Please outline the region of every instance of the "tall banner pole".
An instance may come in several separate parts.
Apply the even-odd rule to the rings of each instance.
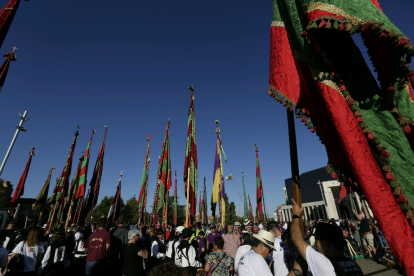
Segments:
[[[23,123],[29,120],[30,119],[26,119],[26,118],[28,111],[26,110],[23,115],[23,116],[19,113],[21,120],[18,126],[11,143],[7,151],[2,163],[0,167],[0,176],[2,172],[7,161],[11,151],[13,147],[18,135],[20,131],[26,132],[26,131],[23,127]]]
[[[300,186],[299,169],[298,161],[297,146],[295,129],[294,116],[293,111],[290,111],[290,109],[287,109],[288,129],[289,136],[290,154],[291,163],[292,181],[293,198],[298,206],[302,208],[301,190]],[[303,217],[301,217],[300,222],[302,233],[304,232],[303,225]]]

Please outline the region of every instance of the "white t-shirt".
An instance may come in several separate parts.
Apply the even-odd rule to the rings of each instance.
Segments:
[[[27,246],[27,242],[22,241],[13,249],[12,253],[18,253],[22,252],[22,254],[24,257],[24,272],[28,272],[35,271],[35,267],[38,255],[44,253],[44,245],[41,241],[39,245],[36,245],[31,247]]]
[[[253,250],[251,250],[243,255],[240,259],[236,269],[236,272],[238,276],[273,276],[264,258]]]
[[[272,254],[273,258],[273,262],[274,274],[276,276],[285,276],[289,274],[289,271],[285,263],[284,258],[284,252],[283,247],[280,246],[281,241],[282,243],[281,237],[276,237],[275,240],[274,245],[275,249]]]
[[[235,256],[234,267],[237,267],[239,261],[242,256],[246,253],[251,250],[251,246],[249,245],[243,245],[238,248]]]
[[[6,249],[2,246],[0,246],[0,267],[1,271],[3,271],[8,262],[8,253]]]
[[[308,269],[312,274],[314,276],[334,276],[336,275],[335,270],[332,264],[328,258],[327,258],[322,254],[313,249],[310,245],[306,249],[306,260],[308,265]]]

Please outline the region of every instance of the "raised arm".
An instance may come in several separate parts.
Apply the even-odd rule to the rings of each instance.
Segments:
[[[304,239],[303,234],[304,234],[301,229],[300,220],[299,218],[293,218],[290,231],[291,231],[291,238],[297,248],[304,259],[306,260],[306,250],[309,245]],[[294,217],[295,215],[302,218],[302,214],[304,209],[303,207],[299,207],[293,199],[292,200],[292,212]]]

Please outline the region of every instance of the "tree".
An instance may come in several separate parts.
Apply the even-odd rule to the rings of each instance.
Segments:
[[[130,223],[134,224],[138,222],[139,216],[138,204],[135,194],[134,196],[130,198],[127,202],[125,206],[126,207],[121,210],[121,215],[123,215],[126,223]]]
[[[92,222],[95,223],[97,223],[102,216],[105,218],[107,218],[112,202],[114,197],[112,196],[108,198],[106,195],[95,207],[93,210],[92,218]],[[124,202],[122,198],[120,198],[121,203],[120,201],[121,210],[120,214],[122,214],[122,212],[125,206]]]
[[[237,219],[236,212],[236,208],[234,202],[231,202],[229,205],[229,207],[226,206],[226,222],[231,223],[235,222]]]

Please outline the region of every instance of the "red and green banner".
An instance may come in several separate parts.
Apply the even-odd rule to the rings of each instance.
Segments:
[[[150,143],[151,135],[148,135],[147,140],[147,146],[144,165],[141,182],[141,186],[139,195],[138,200],[138,208],[139,214],[138,225],[143,226],[144,222],[144,218],[146,207],[147,196],[148,184],[149,169],[150,159],[149,154],[150,156]]]
[[[195,218],[196,214],[197,197],[198,181],[198,174],[197,170],[198,168],[196,138],[195,118],[194,107],[194,90],[192,86],[188,87],[191,89],[190,104],[188,114],[188,127],[186,147],[185,153],[184,176],[183,180],[185,184],[184,187],[185,198],[189,197],[189,220],[191,223],[191,217]],[[187,195],[187,183],[189,182],[190,185],[189,190],[189,195]],[[190,174],[188,181],[188,169]]]
[[[260,217],[257,219],[262,220],[263,218],[263,189],[261,175],[259,160],[258,155],[258,149],[256,144],[255,143],[256,161],[256,190],[257,198],[256,196],[257,201],[257,205]]]
[[[52,166],[48,174],[48,176],[41,190],[36,198],[35,202],[32,205],[32,210],[34,211],[38,209],[43,208],[41,207],[47,203],[47,197],[49,189],[52,172],[52,171],[56,168]]]
[[[0,93],[3,87],[9,69],[10,63],[10,61],[16,61],[17,57],[15,56],[14,52],[9,52],[4,55],[5,60],[0,67]],[[0,36],[0,40],[5,38]]]
[[[29,154],[29,158],[27,162],[26,166],[20,178],[15,190],[12,198],[10,202],[10,205],[15,207],[18,205],[20,198],[24,193],[24,187],[29,170],[32,158],[32,157],[34,154],[34,147],[31,147],[31,150]]]
[[[357,183],[373,211],[396,258],[402,265],[408,274],[414,274],[414,263],[412,259],[414,247],[406,244],[414,244],[414,173],[414,97],[412,91],[414,80],[414,73],[409,66],[414,50],[412,43],[390,19],[384,14],[376,0],[356,0],[351,2],[339,0],[320,0],[316,1],[300,0],[293,6],[289,0],[274,0],[271,28],[269,95],[297,116],[311,131],[316,133],[325,146],[330,163],[327,170],[341,182]],[[378,76],[378,82],[372,73],[359,49],[352,38],[354,34],[361,35],[373,66]],[[395,221],[399,221],[399,227],[395,228]]]
[[[72,166],[73,156],[76,144],[77,138],[79,134],[78,130],[75,130],[75,135],[72,142],[71,148],[68,155],[65,165],[62,172],[60,176],[57,180],[53,193],[49,201],[50,204],[54,204],[56,201],[60,200],[62,193],[66,195],[69,184],[69,179],[71,171]],[[53,210],[50,211],[53,212]]]
[[[178,224],[177,203],[177,173],[175,170],[175,176],[174,193],[174,208],[173,212],[174,220],[174,224],[176,225]]]
[[[117,221],[118,218],[120,213],[121,195],[121,186],[122,174],[122,170],[121,172],[116,193],[114,197],[108,214],[107,221]]]
[[[65,221],[68,217],[73,219],[73,215],[75,211],[76,205],[74,208],[75,202],[75,197],[76,191],[75,189],[77,185],[79,180],[79,176],[84,156],[82,155],[79,160],[79,162],[76,170],[73,176],[69,190],[67,194],[62,196],[61,201],[60,199],[59,204],[57,212],[57,222],[60,226],[65,223]],[[72,208],[69,207],[72,206]],[[71,210],[70,212],[68,211]]]
[[[76,189],[76,193],[75,199],[80,199],[78,198],[84,197],[87,179],[87,175],[89,162],[90,156],[90,149],[92,141],[93,134],[95,133],[95,130],[91,130],[92,133],[89,140],[86,151],[84,155],[84,159],[82,165],[79,177],[79,182],[75,189]]]
[[[10,0],[0,11],[0,47],[1,47],[8,32],[21,1],[22,0]]]
[[[100,185],[102,177],[103,167],[104,155],[106,139],[107,130],[108,126],[105,126],[105,131],[103,140],[100,149],[94,168],[93,174],[90,183],[90,193],[85,203],[85,207],[83,211],[80,215],[79,222],[80,225],[84,224],[87,216],[93,209],[96,205],[99,197]]]
[[[250,199],[249,195],[248,197],[249,205],[249,218],[252,223],[254,223],[254,219],[253,210]]]
[[[156,203],[156,214],[162,208],[164,208],[163,225],[167,226],[167,215],[168,203],[169,191],[172,185],[171,174],[170,149],[169,134],[170,122],[170,118],[167,124],[165,137],[163,143],[162,150],[160,155],[159,164],[157,175],[158,190],[157,193],[158,195]]]

